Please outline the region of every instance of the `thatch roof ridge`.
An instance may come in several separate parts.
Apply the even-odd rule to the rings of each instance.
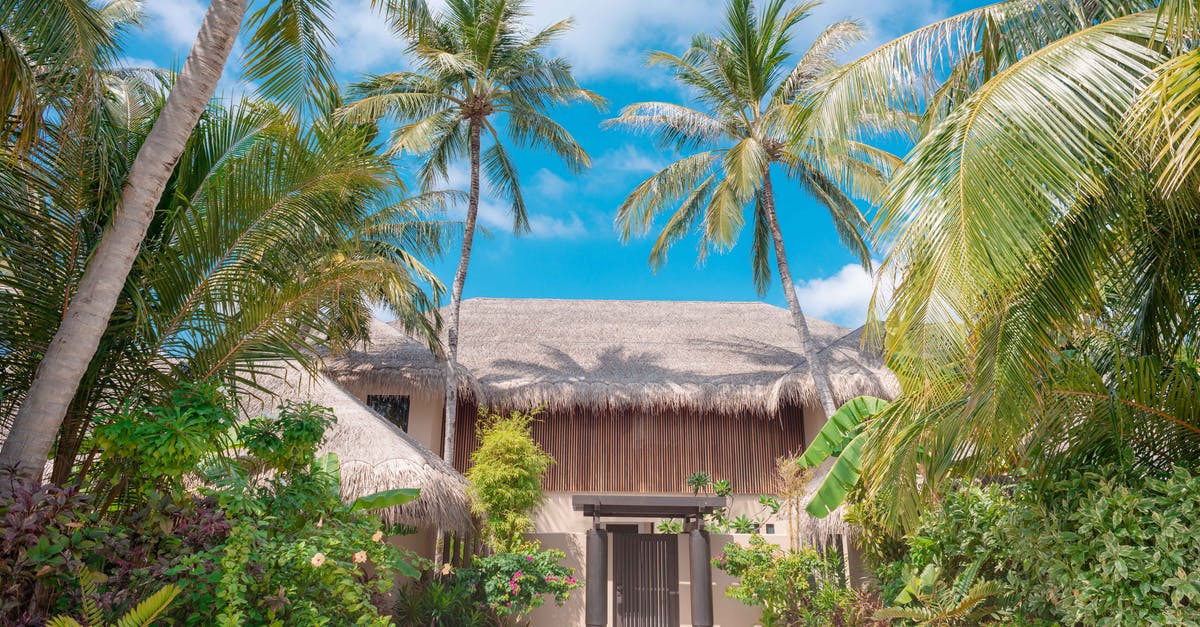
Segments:
[[[816,395],[804,365],[789,311],[765,302],[471,298],[463,301],[459,352],[460,394],[494,406],[553,406],[692,408],[728,412],[771,412],[783,401],[809,401]],[[427,349],[418,356],[414,339],[398,345],[399,330],[389,327],[371,347],[330,369],[349,385],[365,377],[392,381],[407,380],[421,387],[441,389],[445,370]],[[866,393],[884,396],[894,394],[894,378],[877,362],[845,341],[856,331],[809,317],[810,332],[821,350],[827,351],[836,395],[843,399]]]
[[[326,433],[326,440],[318,452],[337,454],[341,465],[341,496],[348,502],[367,494],[395,488],[419,488],[422,495],[416,500],[402,506],[389,508],[380,512],[385,522],[435,526],[468,534],[473,529],[465,478],[449,464],[367,406],[328,375],[322,373],[314,376],[297,368],[289,368],[284,377],[265,383],[274,396],[291,400],[306,401],[331,408],[338,420]],[[274,399],[257,396],[244,403],[246,415],[272,412],[275,405]]]

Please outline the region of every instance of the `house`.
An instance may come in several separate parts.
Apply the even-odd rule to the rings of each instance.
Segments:
[[[683,517],[712,506],[712,496],[694,497],[684,481],[697,470],[730,482],[734,492],[728,503],[731,515],[760,511],[758,496],[776,491],[776,459],[797,454],[825,423],[789,311],[763,303],[514,299],[476,298],[462,302],[454,467],[465,472],[475,449],[480,410],[542,409],[532,435],[557,462],[545,475],[546,502],[536,517],[536,534],[545,546],[563,549],[580,569],[606,567],[597,573],[608,584],[590,591],[592,607],[606,606],[603,620],[593,615],[587,624],[636,624],[630,612],[660,612],[669,624],[714,624],[679,600],[692,596],[691,583],[706,575],[690,568],[707,559],[686,557],[692,550],[718,550],[727,537],[696,536],[705,546],[691,546],[686,534],[668,540],[655,533],[656,522],[665,517]],[[431,451],[442,451],[445,370],[437,355],[397,329],[378,321],[372,329],[372,345],[331,360],[326,373],[345,389]],[[809,318],[812,341],[823,357],[838,402],[860,395],[895,396],[898,384],[876,356],[863,349],[861,332]],[[750,624],[755,618],[725,596],[719,572],[711,603],[716,605],[715,625]],[[542,608],[534,624],[584,624],[584,594],[562,609]],[[782,513],[764,518],[761,534],[785,545],[791,526]],[[801,531],[815,541],[841,529],[816,526]],[[640,609],[631,609],[630,588],[654,588],[639,598]],[[590,565],[586,545],[593,535],[606,543],[594,546]],[[633,562],[656,551],[653,564]]]
[[[273,413],[281,401],[308,402],[332,409],[337,421],[326,430],[326,438],[316,454],[334,453],[338,458],[342,499],[347,502],[372,493],[399,488],[418,488],[421,496],[412,502],[378,511],[383,523],[392,529],[401,524],[412,532],[391,536],[391,542],[419,553],[429,554],[438,528],[458,534],[470,534],[475,526],[466,493],[467,485],[464,477],[430,449],[368,407],[324,373],[313,374],[289,364],[273,368],[272,376],[261,378],[259,382],[270,395],[247,391],[240,396],[243,414],[247,417]]]

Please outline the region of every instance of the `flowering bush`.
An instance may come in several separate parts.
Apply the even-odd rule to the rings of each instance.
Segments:
[[[482,591],[484,602],[496,615],[503,617],[521,617],[544,604],[547,596],[551,596],[556,604],[560,606],[569,598],[570,592],[582,585],[574,576],[574,570],[559,563],[566,555],[559,550],[500,553],[485,557],[475,557],[470,569],[462,569],[457,573],[459,581]]]

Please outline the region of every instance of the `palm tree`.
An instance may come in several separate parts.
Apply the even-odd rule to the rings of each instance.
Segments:
[[[90,259],[54,337],[47,348],[0,452],[0,464],[14,464],[23,476],[38,476],[73,397],[96,353],[163,192],[190,135],[215,90],[223,68],[238,35],[246,7],[246,0],[212,0],[189,55],[122,185],[121,199]],[[332,74],[330,60],[322,45],[331,40],[322,20],[330,11],[326,0],[277,1],[268,3],[249,17],[254,33],[248,48],[247,78],[263,80],[265,94],[295,101],[327,86]],[[101,11],[82,0],[66,0],[47,12],[42,9],[48,3],[5,0],[4,33],[33,22],[39,27],[30,33],[37,38],[35,49],[43,45],[53,50],[62,44],[52,36],[64,32],[61,23],[92,23],[114,28],[112,20],[106,22]],[[37,75],[43,59],[20,56],[21,49],[10,43],[6,34],[3,52],[5,59],[22,61],[15,73]],[[97,55],[88,54],[70,58],[76,73],[87,75]],[[15,99],[7,92],[4,103],[30,110],[28,93]],[[75,29],[75,40],[92,45],[97,37],[82,37],[84,29]],[[117,0],[114,6],[128,8],[129,1]],[[20,80],[15,85],[33,85],[33,80]]]
[[[447,373],[443,458],[453,462],[457,401],[457,360],[460,304],[472,248],[481,191],[481,169],[491,190],[510,201],[515,233],[529,228],[518,175],[498,126],[502,126],[509,141],[521,147],[546,149],[560,157],[576,173],[590,165],[590,158],[569,132],[546,113],[550,107],[582,101],[602,108],[605,100],[577,84],[565,59],[544,57],[543,49],[571,27],[568,19],[528,36],[521,22],[529,13],[524,0],[450,0],[444,10],[433,15],[423,1],[415,0],[399,5],[389,3],[389,18],[396,30],[407,35],[415,69],[374,76],[354,86],[358,99],[342,109],[344,120],[374,121],[388,116],[401,124],[388,139],[392,154],[412,153],[422,157],[418,178],[426,189],[446,179],[448,167],[463,157],[469,160],[470,178],[466,219],[459,262],[452,285],[446,347]],[[483,148],[484,134],[490,139],[490,146]]]
[[[261,378],[276,375],[280,361],[318,368],[318,355],[366,339],[371,304],[386,303],[433,344],[437,331],[426,320],[435,303],[420,287],[429,283],[438,294],[442,285],[418,259],[441,253],[449,232],[428,218],[455,197],[437,191],[412,197],[401,196],[391,160],[378,151],[375,128],[330,122],[327,114],[340,103],[335,94],[325,99],[326,112],[309,125],[267,103],[252,101],[205,109],[175,168],[101,342],[58,433],[53,480],[83,480],[79,464],[89,430],[106,414],[132,403],[158,403],[184,379],[215,379],[242,389],[262,386]],[[95,121],[83,143],[98,148],[96,156],[62,149],[47,175],[53,180],[39,194],[49,202],[44,210],[7,213],[0,229],[0,307],[0,388],[11,392],[0,399],[0,422],[13,415],[38,367],[41,349],[53,336],[65,302],[81,278],[82,266],[102,238],[100,226],[120,199],[115,190],[149,130],[163,98],[137,75],[105,75],[105,94],[88,118]],[[80,190],[100,190],[89,202],[79,202]]]
[[[900,276],[886,321],[887,362],[900,378],[905,393],[870,427],[862,462],[867,497],[882,501],[896,526],[911,525],[923,499],[935,493],[944,477],[1003,473],[1020,466],[1042,477],[1080,464],[1126,459],[1151,472],[1200,455],[1200,378],[1194,363],[1200,331],[1200,219],[1193,210],[1200,198],[1193,73],[1198,59],[1185,43],[1200,30],[1192,2],[1060,2],[1005,2],[958,15],[888,43],[830,77],[809,121],[825,133],[842,133],[865,109],[896,108],[915,118],[917,143],[895,175],[880,207],[876,228],[889,250],[882,269]]]
[[[868,225],[845,186],[861,198],[874,198],[881,190],[893,157],[859,142],[832,139],[810,133],[805,122],[818,80],[836,67],[835,56],[863,37],[860,25],[853,21],[838,22],[825,29],[793,66],[790,49],[794,29],[816,4],[807,3],[788,9],[786,0],[769,0],[759,12],[751,0],[732,0],[727,8],[724,29],[718,36],[697,35],[682,57],[663,52],[651,53],[650,64],[665,66],[681,85],[695,92],[700,108],[662,102],[642,102],[627,107],[610,124],[655,132],[662,145],[684,152],[704,148],[671,164],[636,187],[618,210],[617,223],[622,239],[649,231],[660,213],[679,202],[652,248],[650,263],[656,267],[665,262],[668,249],[699,222],[702,256],[710,249],[722,251],[732,246],[740,233],[748,205],[753,205],[753,268],[755,285],[762,295],[770,285],[770,251],[774,249],[775,263],[799,339],[800,351],[814,381],[818,399],[827,416],[832,416],[837,408],[820,353],[813,349],[807,322],[797,297],[779,224],[771,170],[777,169],[828,209],[842,241],[866,269],[871,270],[870,248],[862,236]]]

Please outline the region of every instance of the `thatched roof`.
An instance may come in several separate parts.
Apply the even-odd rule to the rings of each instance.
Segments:
[[[797,336],[788,310],[758,302],[703,302],[516,299],[473,298],[462,302],[459,363],[465,372],[460,379],[460,394],[489,405],[510,407],[633,406],[687,407],[723,411],[774,411],[782,401],[810,402],[816,397],[812,379],[799,353]],[[429,349],[393,328],[380,324],[373,328],[373,345],[332,362],[330,372],[347,385],[370,381],[407,381],[418,387],[440,388],[446,370]],[[863,394],[891,397],[897,393],[897,382],[878,357],[860,349],[861,333],[810,317],[809,330],[825,358],[836,398],[841,401]]]
[[[420,488],[420,497],[414,502],[380,511],[385,522],[433,526],[468,534],[473,527],[464,477],[443,460],[365,405],[325,374],[314,376],[291,367],[284,378],[276,381],[261,380],[281,399],[312,402],[332,409],[337,418],[336,424],[329,429],[320,453],[334,452],[340,460],[342,498],[347,501],[378,491],[399,488]],[[248,416],[273,411],[279,400],[249,397],[243,405]]]

